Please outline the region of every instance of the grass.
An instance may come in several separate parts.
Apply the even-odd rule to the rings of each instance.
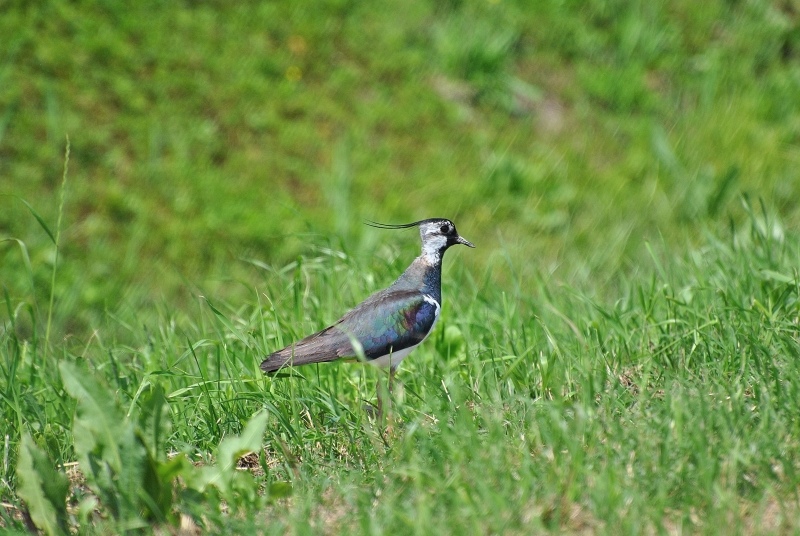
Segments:
[[[201,500],[174,482],[175,507],[207,530],[449,533],[469,531],[515,533],[535,531],[628,533],[685,531],[715,533],[721,524],[743,534],[797,532],[799,468],[797,464],[799,395],[797,239],[780,234],[778,223],[757,212],[748,226],[725,238],[707,234],[704,246],[675,260],[653,247],[652,270],[626,282],[616,302],[597,301],[580,290],[543,280],[516,282],[528,291],[513,293],[494,284],[490,274],[470,274],[451,252],[445,280],[446,307],[435,335],[403,367],[394,397],[391,430],[369,421],[362,408],[385,378],[373,369],[348,364],[307,367],[278,378],[264,378],[256,371],[261,354],[335,317],[337,296],[348,302],[362,294],[362,273],[375,289],[388,282],[404,261],[398,258],[376,268],[335,249],[267,274],[249,302],[235,305],[202,300],[188,317],[161,310],[153,323],[138,327],[136,317],[113,317],[79,353],[61,349],[57,361],[86,364],[109,413],[138,425],[139,435],[154,434],[164,465],[166,452],[213,468],[217,443],[240,433],[252,415],[263,409],[265,433],[258,436],[253,485],[262,490],[257,496],[203,492]],[[85,418],[53,356],[44,363],[35,360],[10,323],[3,337],[3,417],[12,441],[27,433],[57,468],[82,455],[74,429]],[[92,533],[138,526],[109,512],[107,502],[86,499],[100,493],[91,483],[70,488],[68,524]],[[20,527],[13,514],[17,507],[14,449],[4,463],[4,499],[14,506],[4,515],[7,527]],[[145,418],[155,392],[163,392],[163,418],[155,424]],[[130,343],[104,339],[103,333],[126,332]],[[190,483],[201,478],[185,467]],[[226,515],[222,500],[238,515]],[[124,485],[113,492],[125,496]]]
[[[755,2],[393,2],[326,2],[316,11],[286,3],[112,6],[51,0],[39,6],[8,5],[0,22],[7,44],[0,53],[0,418],[3,444],[0,468],[0,527],[21,533],[31,522],[47,533],[176,532],[182,518],[207,532],[260,533],[798,533],[798,294],[797,113],[800,88],[798,21],[792,6]],[[361,219],[398,222],[439,215],[450,217],[479,249],[447,253],[443,312],[436,333],[400,368],[390,430],[370,421],[363,410],[385,377],[373,369],[343,364],[308,367],[267,379],[257,369],[261,356],[334,320],[351,305],[392,281],[417,253],[414,233],[372,231]]]

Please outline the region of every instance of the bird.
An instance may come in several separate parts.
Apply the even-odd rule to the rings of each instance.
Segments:
[[[459,235],[453,222],[445,218],[431,218],[405,224],[387,224],[370,221],[366,224],[379,229],[404,229],[418,227],[421,240],[421,253],[390,286],[371,295],[330,326],[272,353],[263,360],[259,368],[266,373],[273,373],[286,367],[345,360],[361,359],[369,363],[389,370],[389,390],[398,365],[431,334],[440,315],[442,304],[441,281],[443,256],[449,247],[459,244],[474,248],[473,244]],[[379,414],[381,401],[379,396]]]

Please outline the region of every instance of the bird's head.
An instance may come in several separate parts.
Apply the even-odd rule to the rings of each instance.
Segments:
[[[461,244],[472,248],[476,247],[473,244],[459,235],[453,222],[444,218],[431,218],[411,223],[395,225],[391,224],[383,224],[375,222],[367,222],[368,225],[379,228],[386,229],[400,229],[418,226],[422,242],[422,255],[428,260],[432,262],[438,262],[449,247],[457,244]]]

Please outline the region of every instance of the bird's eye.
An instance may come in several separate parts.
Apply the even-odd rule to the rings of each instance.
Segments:
[[[450,224],[448,223],[444,223],[440,228],[440,232],[444,234],[447,234],[451,232],[452,228]]]

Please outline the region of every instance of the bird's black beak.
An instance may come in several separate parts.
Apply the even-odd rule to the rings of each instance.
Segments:
[[[456,239],[456,243],[462,244],[471,248],[475,248],[475,247],[472,243],[460,236],[459,235]]]

